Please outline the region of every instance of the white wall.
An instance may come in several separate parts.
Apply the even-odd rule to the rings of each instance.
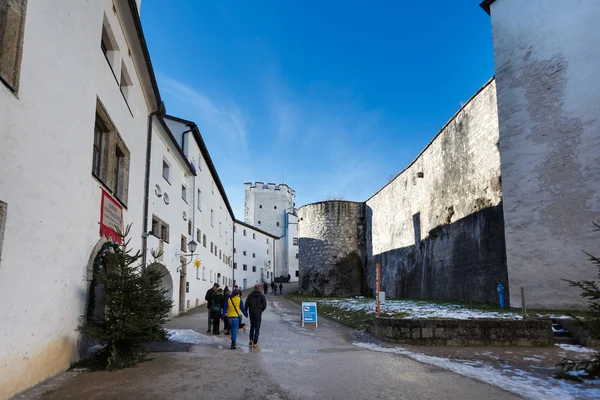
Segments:
[[[271,184],[264,185],[261,181],[255,184],[245,183],[245,209],[244,222],[257,227],[278,237],[285,235],[285,212],[294,206],[295,192],[284,184],[279,185]]]
[[[491,7],[491,15],[495,56],[507,256],[511,305],[521,304],[520,287],[524,287],[529,308],[578,308],[584,306],[578,290],[570,287],[561,279],[579,280],[596,278],[597,270],[587,259],[582,250],[597,254],[599,235],[593,232],[592,221],[600,222],[600,198],[600,102],[597,70],[600,63],[599,33],[597,17],[600,13],[600,2],[583,0],[531,0],[526,2],[515,0],[496,0]]]
[[[233,249],[233,219],[225,205],[224,199],[214,182],[216,178],[207,166],[199,147],[192,135],[188,134],[187,150],[189,159],[196,168],[196,176],[192,175],[184,159],[177,150],[176,146],[159,123],[154,123],[152,151],[151,183],[148,232],[150,231],[152,216],[156,216],[168,224],[170,228],[170,242],[162,244],[164,255],[162,262],[166,265],[173,282],[173,315],[179,312],[179,297],[181,269],[177,271],[180,265],[181,250],[180,241],[183,234],[186,238],[186,243],[193,239],[198,245],[193,260],[200,260],[201,264],[198,269],[192,260],[186,267],[186,282],[190,283],[183,308],[185,310],[204,304],[204,295],[214,282],[226,285],[233,281],[233,268],[229,264]],[[180,138],[182,133],[190,128],[183,123],[171,120],[167,125],[176,138]],[[170,184],[162,175],[163,158],[170,164]],[[160,248],[158,237],[150,236],[149,241],[149,248]],[[183,200],[181,188],[184,183],[187,188],[187,202]],[[162,196],[158,197],[155,192],[155,187],[158,183],[161,189]],[[192,235],[188,235],[188,222],[192,219]],[[165,204],[164,197],[165,192],[169,197],[169,205]],[[211,241],[217,250],[211,253]],[[202,191],[199,199],[197,193],[198,189]],[[202,242],[206,234],[206,247]],[[213,220],[211,225],[211,210],[213,210]],[[199,228],[200,238],[196,237]],[[185,211],[187,219],[182,218]],[[188,255],[185,260],[191,261]]]
[[[299,251],[298,242],[298,215],[288,214],[288,219],[287,224],[288,228],[286,237],[285,237],[287,245],[287,266],[286,264],[287,274],[284,270],[283,276],[287,276],[288,273],[291,277],[290,282],[297,282],[299,278],[297,275],[299,270],[299,260],[298,255]],[[296,238],[296,244],[294,244],[294,238]]]
[[[133,59],[126,56],[124,60],[133,81],[129,103],[133,112],[132,117],[100,46],[103,17],[105,12],[120,48],[125,50],[136,41],[135,37],[125,38],[120,29],[119,17],[112,12],[112,1],[68,1],[58,8],[55,3],[29,1],[27,9],[19,91],[17,97],[0,84],[0,200],[8,204],[5,236],[0,267],[0,359],[4,367],[0,377],[0,398],[5,398],[66,369],[77,356],[77,327],[84,311],[87,294],[86,267],[93,248],[100,241],[99,226],[101,184],[91,175],[96,97],[101,100],[131,153],[128,206],[124,213],[124,223],[134,223],[131,246],[139,249],[143,210],[145,142],[149,108],[142,94]],[[116,2],[119,10],[126,9],[123,2]]]
[[[268,271],[270,277],[273,271],[274,261],[274,238],[248,226],[237,223],[235,225],[235,250],[234,261],[237,267],[235,270],[235,281],[242,289],[249,289],[256,283],[260,283],[264,280],[270,283],[271,279],[266,277]],[[242,270],[245,263],[247,266],[247,271]],[[244,278],[246,281],[246,287],[244,288]],[[257,271],[252,271],[254,265]]]

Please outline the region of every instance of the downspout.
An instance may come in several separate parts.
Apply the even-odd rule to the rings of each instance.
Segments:
[[[152,133],[152,122],[155,115],[165,115],[165,109],[164,102],[161,101],[157,109],[149,114],[148,119],[147,142],[145,171],[144,194],[144,204],[142,232],[142,265],[146,267],[147,253],[147,244],[148,232],[147,227],[148,223],[149,201],[149,185],[150,175],[151,155]]]
[[[235,261],[235,221],[234,219],[232,226],[233,226],[232,233],[233,238],[232,241],[233,252],[232,253],[232,264],[231,266],[233,270],[232,274],[233,276],[233,281],[234,285],[236,284],[235,279],[235,267],[234,269]]]

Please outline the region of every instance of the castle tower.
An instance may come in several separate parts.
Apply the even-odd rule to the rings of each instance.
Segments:
[[[277,185],[273,183],[264,184],[263,182],[256,182],[254,185],[249,182],[245,183],[245,199],[244,222],[274,235],[280,237],[286,234],[286,213],[294,213],[295,201],[295,191],[290,188],[285,184]]]

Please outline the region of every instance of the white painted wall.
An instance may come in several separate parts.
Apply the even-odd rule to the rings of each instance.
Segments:
[[[232,283],[233,273],[231,257],[233,249],[233,218],[225,205],[224,197],[214,183],[218,177],[212,174],[205,161],[199,146],[191,134],[187,134],[186,147],[189,159],[196,168],[197,175],[193,176],[173,141],[155,117],[153,125],[153,135],[151,161],[149,221],[148,231],[151,231],[152,215],[156,216],[168,224],[170,228],[170,242],[162,244],[164,255],[162,261],[167,267],[173,282],[174,315],[179,312],[180,269],[181,245],[181,235],[186,236],[186,243],[193,239],[198,245],[193,260],[190,256],[186,256],[186,261],[191,261],[186,267],[186,281],[190,286],[182,309],[186,310],[205,303],[204,295],[214,282],[226,285]],[[189,129],[187,125],[177,121],[169,120],[168,127],[175,138],[180,139],[183,132]],[[163,159],[170,164],[170,183],[163,176],[162,171]],[[150,248],[158,249],[161,245],[158,237],[150,236],[148,244]],[[183,183],[187,188],[187,202],[183,200],[181,187]],[[188,222],[192,219],[192,235],[188,233]],[[156,184],[160,187],[161,198],[156,195]],[[200,268],[195,267],[194,260],[201,260]],[[169,195],[169,205],[164,202],[165,194]],[[214,213],[211,225],[211,209]],[[198,198],[198,188],[202,194]],[[203,239],[206,234],[206,247]],[[214,249],[211,253],[211,241]],[[185,211],[186,219],[182,218]],[[201,235],[198,239],[198,229]]]
[[[285,214],[294,206],[295,196],[295,192],[284,184],[277,185],[270,183],[265,185],[261,182],[255,182],[257,184],[245,183],[245,207],[244,222],[257,227],[278,237],[284,236],[286,230],[285,225]]]
[[[273,272],[274,260],[274,245],[275,238],[249,226],[239,223],[235,223],[235,250],[234,261],[236,265],[235,274],[235,282],[243,289],[249,289],[256,283],[261,283],[264,281],[271,282],[270,276]],[[247,271],[243,270],[243,264],[247,265]],[[246,281],[246,287],[244,287],[244,278]],[[253,266],[257,267],[255,272]],[[269,276],[267,279],[267,272]]]
[[[8,204],[5,236],[0,267],[0,359],[3,367],[0,376],[0,398],[5,398],[64,370],[77,358],[77,327],[84,310],[87,293],[86,267],[92,250],[100,239],[99,228],[101,185],[91,174],[96,100],[101,100],[131,153],[128,208],[124,213],[124,223],[134,223],[131,246],[139,249],[143,210],[145,145],[149,106],[143,96],[133,59],[126,55],[123,60],[133,81],[129,102],[133,113],[132,117],[100,46],[103,17],[105,13],[121,50],[135,45],[136,37],[125,37],[120,28],[119,14],[113,14],[111,1],[87,1],[66,1],[59,7],[53,2],[28,1],[18,98],[0,84],[0,200]],[[119,13],[129,9],[123,1],[115,1]],[[145,64],[141,63],[136,67],[143,71]]]
[[[579,308],[584,305],[578,290],[570,287],[560,279],[596,279],[597,269],[587,259],[582,250],[597,254],[599,235],[593,232],[592,221],[600,222],[600,103],[597,67],[600,63],[600,31],[597,20],[600,10],[600,2],[583,0],[532,0],[525,2],[517,0],[497,0],[491,6],[491,15],[495,56],[507,256],[511,305],[517,305],[521,303],[520,287],[525,287],[528,306],[536,308]]]
[[[286,254],[286,267],[284,271],[282,271],[282,275],[286,276],[289,274],[291,277],[290,282],[297,282],[299,278],[297,275],[299,274],[299,260],[298,256],[299,252],[298,239],[298,216],[293,214],[288,213],[287,220],[287,233],[285,239],[287,245]],[[296,241],[294,245],[294,237]]]

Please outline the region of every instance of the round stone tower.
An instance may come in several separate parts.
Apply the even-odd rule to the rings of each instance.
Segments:
[[[299,264],[300,284],[299,288],[301,293],[325,296],[346,296],[363,294],[366,290],[366,283],[364,278],[365,232],[365,203],[342,201],[324,201],[303,206],[298,210]]]

